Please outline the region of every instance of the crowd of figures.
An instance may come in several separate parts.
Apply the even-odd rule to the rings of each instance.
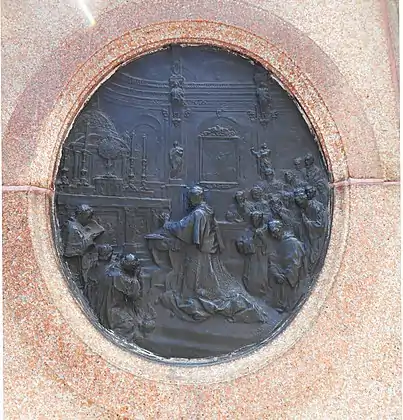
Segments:
[[[253,151],[261,163],[258,167],[262,180],[247,191],[238,191],[226,215],[227,222],[247,226],[236,242],[236,250],[243,260],[243,269],[239,276],[230,273],[223,262],[224,244],[213,207],[207,203],[204,188],[198,185],[188,187],[187,198],[188,212],[181,220],[172,221],[168,212],[159,214],[159,230],[144,236],[156,268],[151,284],[164,284],[164,290],[151,302],[143,296],[143,277],[140,262],[135,253],[116,254],[109,244],[96,244],[105,230],[93,218],[93,209],[87,205],[80,205],[62,228],[63,254],[75,281],[103,326],[129,341],[133,342],[153,331],[156,324],[155,304],[160,303],[175,316],[185,321],[201,322],[218,314],[231,322],[254,323],[269,322],[268,308],[278,314],[292,311],[314,274],[322,253],[328,221],[327,216],[328,187],[310,154],[294,160],[295,169],[284,171],[284,181],[277,180],[267,157],[267,151],[263,146],[259,152]]]
[[[216,219],[214,209],[206,202],[205,191],[200,185],[188,187],[187,201],[188,207],[188,214],[178,221],[172,221],[167,213],[159,230],[146,236],[154,263],[160,268],[155,274],[154,283],[159,282],[159,278],[166,284],[165,291],[159,297],[159,302],[173,314],[183,320],[193,322],[200,322],[217,315],[222,316],[231,322],[242,322],[246,323],[265,322],[268,316],[256,301],[227,269],[222,260],[224,249],[223,239]]]
[[[275,173],[267,156],[267,148],[263,145],[259,152],[252,151],[260,161],[259,169],[261,174],[262,181],[254,185],[249,192],[243,190],[236,193],[232,204],[226,214],[227,221],[234,223],[249,223],[246,231],[236,242],[237,250],[244,258],[243,283],[250,294],[254,296],[264,296],[269,298],[269,304],[278,311],[291,311],[302,294],[302,290],[315,272],[325,240],[325,233],[328,222],[326,207],[329,193],[327,183],[322,177],[319,169],[315,164],[313,156],[309,153],[303,158],[298,157],[294,159],[295,170],[283,170],[283,181],[275,178]]]

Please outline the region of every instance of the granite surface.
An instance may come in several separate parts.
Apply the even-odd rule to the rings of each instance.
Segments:
[[[398,103],[395,2],[369,0],[365,2],[231,1],[161,1],[137,2],[92,0],[71,2],[42,0],[4,1],[2,22],[3,130],[3,259],[5,418],[13,418],[254,419],[258,418],[291,419],[396,419],[401,418],[401,337],[399,201]],[[184,368],[155,364],[120,350],[95,331],[67,289],[57,263],[50,230],[53,180],[61,145],[73,119],[89,95],[117,65],[171,41],[219,44],[253,57],[272,70],[287,89],[295,95],[314,126],[334,176],[336,201],[330,249],[319,283],[298,317],[273,343],[247,357],[214,367]]]
[[[67,8],[63,12],[54,6],[51,13],[60,13],[65,20],[63,27],[71,25],[73,29],[65,36],[58,35],[60,14],[55,27],[51,19],[41,22],[38,13],[36,26],[21,13],[16,13],[14,4],[7,4],[5,16],[10,15],[11,24],[6,25],[7,42],[3,43],[5,61],[2,65],[11,72],[4,75],[12,81],[15,73],[25,72],[23,87],[19,92],[18,100],[13,100],[13,83],[4,83],[5,122],[3,155],[5,160],[3,182],[8,185],[33,185],[50,188],[54,169],[54,147],[58,151],[72,120],[89,94],[120,63],[168,42],[207,42],[229,47],[252,56],[271,68],[283,83],[298,99],[317,131],[325,151],[330,143],[338,144],[335,150],[348,160],[348,175],[353,178],[370,178],[394,180],[398,177],[398,125],[392,79],[388,57],[379,68],[384,70],[376,84],[384,88],[382,99],[382,112],[378,111],[380,96],[372,97],[374,77],[369,78],[365,72],[370,68],[378,76],[378,62],[360,50],[366,45],[381,58],[385,47],[385,32],[382,27],[374,26],[371,33],[355,31],[357,21],[363,13],[359,6],[337,16],[337,7],[319,6],[310,13],[306,9],[307,2],[281,6],[284,14],[293,10],[299,19],[297,24],[274,12],[274,5],[266,5],[267,10],[236,1],[211,2],[207,0],[198,0],[189,7],[186,1],[168,2],[152,0],[146,3],[134,2],[118,4],[113,9],[112,2],[108,2],[108,10],[97,9],[103,2],[96,3],[93,12],[96,24],[90,27],[84,19],[75,19],[75,8]],[[15,65],[21,61],[27,44],[16,29],[22,24],[17,20],[22,19],[24,27],[33,27],[42,32],[38,44],[38,68],[33,62],[16,70]],[[361,35],[364,40],[349,51],[351,31],[337,35],[338,49],[334,52],[327,50],[323,38],[314,43],[312,30],[322,21],[328,35],[332,27],[354,28],[354,39]],[[359,85],[367,88],[358,95],[347,79],[360,74]],[[345,56],[348,50],[348,64],[336,62],[333,56]],[[336,172],[337,164],[333,170],[336,180],[346,178],[346,171]],[[374,3],[370,13],[376,17],[381,13],[379,5]],[[46,32],[53,41],[50,47],[42,38]],[[309,32],[302,24],[307,18],[312,27]],[[377,122],[369,119],[372,110],[373,118],[377,117]],[[364,98],[372,98],[372,103],[364,102]],[[326,36],[327,43],[336,37]],[[357,73],[356,65],[363,67]],[[374,49],[373,40],[378,43]],[[326,13],[332,14],[327,20]]]
[[[320,314],[298,340],[278,357],[265,361],[256,372],[255,365],[265,354],[258,355],[250,365],[250,374],[241,368],[237,375],[230,363],[221,366],[217,374],[228,372],[227,378],[222,374],[218,383],[213,375],[209,381],[204,372],[210,368],[188,368],[193,383],[183,381],[172,366],[170,376],[159,364],[149,367],[155,371],[152,378],[135,359],[134,370],[119,366],[119,361],[106,360],[100,347],[109,345],[85,320],[76,324],[63,313],[69,302],[71,311],[80,311],[68,292],[57,296],[47,288],[51,283],[44,275],[35,256],[29,208],[49,208],[49,194],[41,191],[7,191],[4,196],[4,255],[5,389],[7,418],[39,417],[47,408],[49,417],[75,418],[90,414],[90,418],[106,418],[110,415],[152,419],[193,418],[339,418],[379,418],[399,418],[401,397],[400,318],[400,284],[398,270],[399,216],[397,211],[390,211],[399,207],[399,187],[395,185],[355,185],[341,188],[348,189],[350,207],[349,228],[343,260],[340,265],[337,279],[328,293]],[[58,401],[54,406],[45,405],[50,398]],[[204,377],[206,383],[197,380],[197,376]],[[158,373],[163,380],[157,380]]]

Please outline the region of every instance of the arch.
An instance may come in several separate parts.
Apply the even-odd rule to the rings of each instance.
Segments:
[[[160,121],[156,118],[150,115],[146,114],[140,114],[138,117],[139,123],[135,123],[132,127],[132,130],[135,130],[138,126],[143,125],[147,125],[152,128],[160,134],[162,129]]]
[[[320,140],[327,160],[331,167],[336,182],[349,176],[382,178],[382,170],[374,135],[358,100],[335,65],[314,42],[291,25],[267,11],[243,4],[241,14],[229,13],[233,5],[227,0],[228,6],[220,9],[219,17],[211,11],[207,1],[203,0],[192,6],[192,13],[187,8],[179,10],[177,16],[185,21],[173,22],[168,10],[158,8],[159,0],[153,0],[147,7],[138,4],[122,5],[99,17],[97,24],[92,30],[73,34],[52,56],[34,76],[18,102],[4,134],[3,150],[5,166],[3,182],[8,185],[23,184],[51,187],[53,180],[49,172],[54,173],[54,167],[44,167],[60,150],[60,142],[56,146],[56,150],[50,149],[49,138],[64,139],[74,117],[82,107],[88,96],[100,82],[122,63],[166,45],[173,40],[185,43],[206,43],[229,48],[255,59],[270,69],[287,89],[294,95],[305,111],[320,135]],[[21,144],[27,154],[16,164],[10,165]],[[332,138],[322,142],[323,135],[318,131],[319,125],[325,127]],[[51,129],[47,123],[50,114],[60,122]],[[363,142],[356,139],[365,139],[366,155],[365,163],[360,157]],[[138,16],[137,26],[133,28],[132,15]],[[187,20],[199,15],[204,22]],[[64,56],[64,60],[55,63],[54,56]],[[84,50],[79,46],[83,43],[93,46]],[[39,96],[37,86],[46,86]],[[70,54],[66,56],[65,45],[69,45]],[[159,10],[157,14],[149,15],[151,9]],[[47,137],[47,145],[41,140]],[[262,17],[258,20],[254,19],[257,15]],[[333,121],[326,121],[330,115]]]

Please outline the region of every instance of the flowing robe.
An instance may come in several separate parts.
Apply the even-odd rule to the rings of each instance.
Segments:
[[[256,230],[248,232],[248,234],[251,247],[250,252],[245,257],[243,280],[245,286],[248,292],[253,296],[261,296],[267,294],[267,287],[268,275],[267,252],[268,246],[267,241],[263,236],[263,230],[262,235],[258,235]]]
[[[219,289],[219,281],[215,272],[217,264],[217,258],[213,258],[223,249],[223,244],[214,215],[212,208],[204,203],[195,209],[187,216],[177,222],[170,222],[165,225],[165,229],[174,237],[180,240],[185,248],[186,256],[184,260],[182,278],[182,293],[184,297],[193,296],[200,293],[212,295]]]
[[[171,168],[171,176],[175,177],[179,175],[182,170],[183,161],[183,157],[184,151],[182,147],[176,146],[171,149],[169,153]]]
[[[128,337],[133,333],[137,323],[136,321],[137,315],[135,305],[135,301],[139,297],[141,290],[141,283],[137,276],[131,276],[126,273],[119,267],[119,263],[104,263],[99,261],[89,270],[88,277],[88,285],[86,295],[92,309],[98,317],[101,324],[106,328]]]
[[[308,184],[314,186],[317,190],[317,197],[321,203],[326,204],[328,200],[329,192],[329,187],[327,182],[321,173],[320,169],[315,165],[313,165],[305,169],[306,177]]]
[[[305,255],[306,255],[305,248],[301,242],[290,233],[285,233],[283,237],[276,245],[275,251],[270,255],[268,271],[273,295],[273,302],[274,306],[290,311],[295,303],[295,299],[298,295],[299,286],[301,282],[306,279],[307,273],[307,265]]]
[[[70,270],[72,271],[73,276],[75,276],[79,283],[79,287],[84,288],[87,280],[87,274],[92,262],[89,253],[92,249],[95,249],[95,239],[103,233],[104,229],[96,222],[92,219],[85,227],[74,218],[70,218],[64,226],[62,231],[64,246],[64,256],[68,258]]]
[[[177,275],[179,282],[176,289],[167,292],[161,296],[161,302],[179,317],[186,320],[202,321],[215,314],[219,314],[234,322],[238,321],[250,323],[255,322],[265,322],[265,315],[261,308],[256,305],[241,284],[227,271],[220,258],[220,253],[223,249],[223,244],[214,214],[213,209],[205,203],[202,203],[180,221],[165,223],[164,228],[171,237],[178,239],[181,243],[181,252],[183,256],[183,261],[178,270]]]
[[[321,249],[323,242],[322,238],[324,234],[327,222],[327,215],[323,205],[319,201],[315,200],[310,200],[307,208],[302,214],[302,220],[306,236],[309,242],[310,246],[310,261],[313,265],[318,261],[320,254]]]

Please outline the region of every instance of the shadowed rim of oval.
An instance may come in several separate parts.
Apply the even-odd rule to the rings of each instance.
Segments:
[[[68,288],[59,263],[53,240],[51,221],[47,213],[47,220],[40,221],[44,215],[39,215],[36,208],[29,206],[29,219],[32,232],[40,226],[47,231],[46,241],[39,240],[39,235],[32,234],[33,243],[38,262],[50,294],[61,312],[79,338],[107,362],[136,376],[153,380],[186,383],[213,383],[233,379],[256,370],[278,358],[293,346],[311,326],[317,317],[338,272],[344,251],[346,234],[348,229],[349,193],[348,189],[338,189],[335,195],[330,239],[324,265],[314,288],[300,310],[289,323],[288,327],[279,332],[274,339],[270,338],[270,344],[266,345],[267,341],[256,345],[248,353],[236,358],[227,357],[227,363],[215,363],[209,360],[207,364],[202,364],[199,358],[195,363],[169,360],[169,364],[155,364],[156,356],[152,355],[154,362],[122,349],[109,341],[93,327],[91,322],[78,306]],[[176,42],[193,44],[198,43],[231,49],[246,56],[244,45],[229,45],[220,41],[202,38],[196,42],[197,38],[188,39],[184,38],[175,38]],[[139,54],[132,51],[125,61],[114,67],[107,66],[109,77],[116,71],[119,66],[145,54],[156,50],[156,44],[151,44],[148,51]],[[272,70],[267,61],[257,58],[252,49],[249,55],[264,66]],[[55,150],[54,168],[59,165],[60,148],[57,154]],[[105,68],[99,74],[99,80],[105,80]],[[325,153],[324,161],[331,167],[330,157]],[[171,38],[161,40],[160,47],[168,44]],[[322,145],[326,143],[326,136],[322,139],[320,131],[318,135]],[[92,84],[92,93],[96,90],[100,83]],[[84,104],[83,102],[80,109],[76,106],[76,117]],[[57,301],[62,294],[64,299]],[[89,61],[95,60],[93,55]],[[47,258],[39,258],[45,254]]]

